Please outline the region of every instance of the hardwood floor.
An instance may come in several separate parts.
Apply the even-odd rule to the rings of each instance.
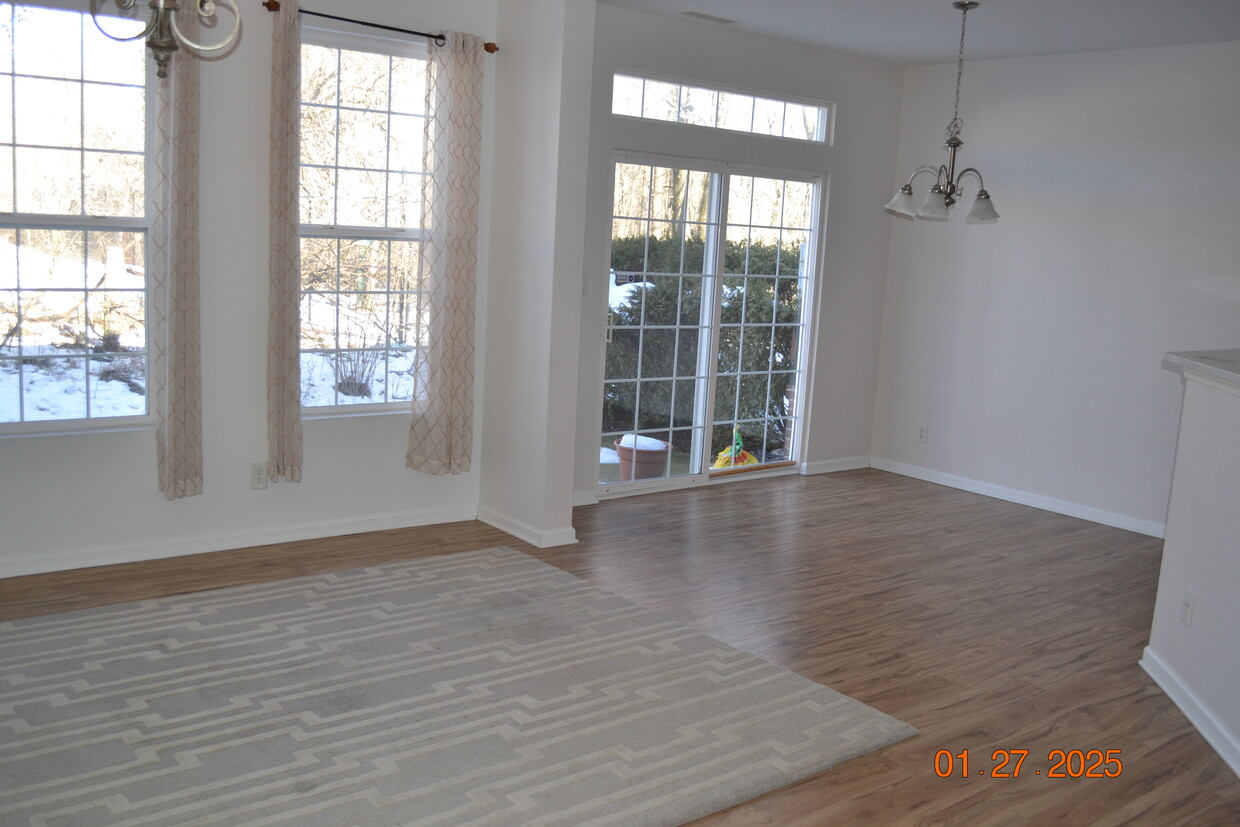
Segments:
[[[616,500],[576,510],[577,546],[538,550],[477,522],[374,533],[0,581],[0,620],[502,544],[519,549],[732,644],[869,703],[920,728],[921,735],[696,823],[703,825],[1240,825],[1240,781],[1137,664],[1149,633],[1162,545],[1154,539],[873,470],[808,477],[786,477]],[[1114,778],[1049,778],[1051,750],[1118,750],[1123,770]],[[1029,750],[1018,778],[989,778],[994,750]],[[934,769],[938,750],[968,751],[970,776],[939,778]]]

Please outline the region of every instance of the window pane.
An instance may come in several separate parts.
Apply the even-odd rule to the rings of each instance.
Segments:
[[[83,23],[93,25],[88,18],[75,12],[31,7],[16,7],[15,12],[15,25],[13,45],[14,71],[20,74],[59,78],[77,78],[81,76],[82,68],[81,60]]]
[[[788,103],[785,110],[783,130],[783,136],[803,140],[821,140],[818,131],[820,109],[817,107]]]
[[[21,372],[19,363],[15,360],[2,357],[9,352],[7,348],[0,347],[0,422],[16,422],[21,421]],[[3,307],[0,305],[0,326],[4,325]]]
[[[753,110],[754,100],[751,96],[726,92],[721,92],[719,100],[719,116],[718,127],[726,129],[748,132],[753,128]]]
[[[11,77],[0,75],[0,143],[8,144],[13,142],[13,93]],[[4,19],[0,11],[0,22]]]
[[[0,146],[0,212],[14,212],[13,171],[13,150],[6,146]]]
[[[16,139],[18,143],[44,146],[81,147],[82,120],[81,83],[72,81],[17,77],[15,81],[15,107]]]
[[[692,124],[710,127],[716,127],[719,93],[713,90],[689,87],[683,89],[680,117],[682,122]]]
[[[337,68],[338,50],[312,45],[303,45],[301,53],[301,97],[304,103],[310,103],[334,106],[338,103],[338,73]]]
[[[26,357],[21,366],[21,381],[26,421],[41,421],[86,418],[88,414],[86,394],[86,359],[79,357]]]
[[[755,98],[754,104],[753,133],[775,136],[782,135],[784,119],[784,102],[760,98]]]
[[[335,215],[336,211],[335,185],[336,173],[334,169],[302,166],[300,177],[299,210],[301,223],[329,225],[336,223]]]
[[[337,197],[336,222],[341,225],[382,227],[385,221],[386,174],[379,172],[340,169],[337,173],[338,190]]]
[[[389,181],[388,198],[388,211],[386,221],[387,227],[398,228],[419,227],[421,219],[422,189],[424,181],[422,174],[408,174],[392,173],[387,176]]]
[[[641,79],[620,75],[615,75],[613,81],[613,99],[612,110],[613,114],[641,117],[642,113],[642,101],[643,83]]]
[[[365,112],[341,110],[339,128],[339,164],[343,166],[377,170],[387,168],[387,113]]]
[[[340,52],[340,105],[344,107],[352,107],[375,110],[387,110],[389,97],[389,60],[387,56],[366,52],[344,50]]]
[[[18,148],[16,152],[16,208],[23,212],[81,215],[82,210],[82,183],[80,167],[82,160],[80,152],[62,150]]]
[[[425,113],[426,79],[426,60],[398,57],[392,57],[392,74],[391,107],[394,112],[418,115]]]
[[[90,413],[91,417],[112,416],[132,416],[147,414],[146,373],[146,356],[141,353],[128,353],[111,356],[99,356],[91,358]]]
[[[129,154],[84,152],[86,180],[85,197],[85,214],[103,216],[103,215],[139,217],[145,215],[144,172],[144,159],[142,155]]]
[[[676,121],[679,108],[679,87],[674,84],[658,81],[646,80],[645,87],[642,116],[646,118],[667,121]]]
[[[423,151],[425,118],[413,116],[392,116],[390,124],[391,148],[388,168],[401,171],[421,171],[423,167]]]
[[[84,97],[85,131],[85,145],[91,148],[142,152],[145,147],[145,96],[143,88],[86,84]]]
[[[301,109],[300,138],[300,163],[331,167],[337,163],[337,109],[303,105]]]

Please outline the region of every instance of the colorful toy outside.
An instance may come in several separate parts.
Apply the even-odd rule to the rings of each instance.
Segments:
[[[712,465],[712,469],[723,469],[738,466],[759,464],[758,458],[744,449],[741,435],[738,426],[734,426],[733,440],[732,445],[718,453],[716,460]]]

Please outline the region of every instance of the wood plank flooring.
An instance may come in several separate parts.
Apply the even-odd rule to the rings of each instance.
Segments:
[[[1137,664],[1148,638],[1162,546],[1159,540],[877,471],[749,481],[611,501],[575,510],[578,546],[539,550],[477,522],[382,532],[0,581],[0,620],[502,544],[512,546],[725,641],[869,703],[920,728],[919,736],[698,822],[702,825],[1240,825],[1240,781]],[[1119,750],[1124,769],[1114,778],[1047,778],[1055,750]],[[939,778],[933,768],[940,749],[969,752],[970,778]],[[993,751],[1029,750],[1019,778],[989,778]]]

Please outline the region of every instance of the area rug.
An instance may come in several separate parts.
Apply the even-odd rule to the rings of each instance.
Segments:
[[[478,825],[674,825],[723,809],[914,734],[914,728],[837,692],[712,639],[510,548],[497,548],[257,585],[231,588],[0,624],[0,825]]]

